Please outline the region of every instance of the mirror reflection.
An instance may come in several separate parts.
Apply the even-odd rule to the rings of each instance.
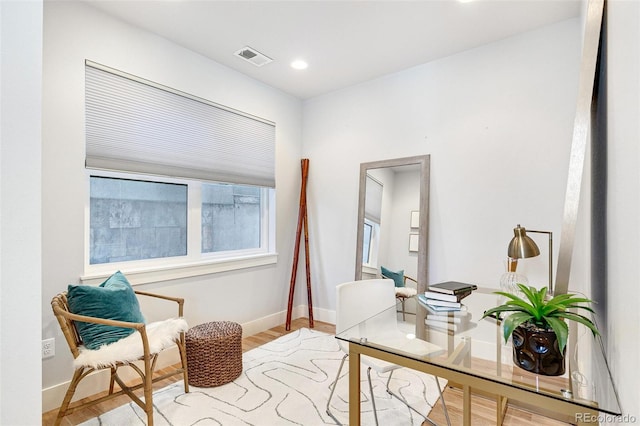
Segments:
[[[396,296],[399,302],[399,310],[403,319],[409,320],[408,315],[415,314],[415,303],[411,298],[426,285],[426,255],[428,203],[428,175],[429,155],[361,164],[359,217],[358,224],[358,249],[356,261],[356,279],[388,278],[393,279],[396,285]]]
[[[380,234],[380,229],[382,210],[382,199],[384,188],[384,184],[373,176],[374,172],[381,169],[368,171],[366,176],[365,203],[365,210],[363,236],[363,245],[362,266],[367,269],[367,275],[375,274],[375,269],[377,269]]]

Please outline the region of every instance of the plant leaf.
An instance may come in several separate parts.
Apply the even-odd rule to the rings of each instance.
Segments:
[[[539,313],[535,308],[535,307],[528,303],[524,301],[520,300],[513,300],[505,302],[505,306],[520,308],[517,311],[521,311],[526,312],[530,314],[537,319],[538,319]]]
[[[535,303],[537,291],[534,287],[528,287],[522,284],[518,284],[518,286],[522,292],[531,303],[533,304]]]
[[[513,331],[516,327],[525,322],[533,318],[533,316],[528,313],[524,312],[519,312],[513,314],[506,318],[503,324],[503,335],[506,342]]]
[[[571,303],[596,303],[591,300],[586,298],[576,297],[572,297],[570,300]]]
[[[595,311],[591,308],[587,306],[579,305],[575,305],[571,304],[573,305],[568,305],[567,304],[566,309],[572,309],[570,308],[579,309],[584,309],[592,313],[595,313]]]
[[[571,294],[567,293],[568,294],[562,294],[554,296],[552,299],[550,299],[548,303],[553,304],[557,304],[562,302],[567,299],[571,298],[575,295]]]
[[[547,321],[555,333],[557,338],[560,352],[563,353],[567,341],[568,335],[568,328],[567,324],[563,321],[557,318],[552,317],[547,319]]]
[[[556,305],[548,304],[542,307],[541,306],[540,312],[541,316],[545,317],[548,316],[553,316],[554,313],[558,311],[564,311],[564,307],[563,307]]]
[[[547,291],[547,287],[543,287],[538,291],[537,296],[537,300],[539,305],[544,305],[544,301],[546,297]]]
[[[522,308],[503,305],[502,305],[495,307],[488,310],[484,313],[482,318],[495,314],[498,314],[504,312],[522,312],[523,310]]]
[[[563,318],[564,318],[578,322],[588,327],[592,332],[594,336],[600,334],[595,324],[588,318],[582,315],[569,312],[565,312],[557,316]]]

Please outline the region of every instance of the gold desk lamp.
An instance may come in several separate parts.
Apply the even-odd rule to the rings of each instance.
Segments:
[[[537,256],[540,254],[540,250],[536,243],[527,235],[527,232],[536,233],[547,234],[549,238],[549,281],[548,290],[549,294],[553,294],[552,277],[552,232],[546,231],[527,230],[519,224],[514,229],[514,236],[510,242],[508,248],[508,257],[512,259],[528,258]]]

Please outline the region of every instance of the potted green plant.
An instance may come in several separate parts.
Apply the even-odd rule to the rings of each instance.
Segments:
[[[496,316],[499,320],[502,313],[512,313],[502,321],[505,343],[513,334],[514,363],[524,369],[538,374],[553,375],[563,375],[565,370],[564,356],[569,330],[566,320],[571,320],[582,324],[589,328],[595,336],[599,334],[595,323],[589,318],[583,315],[569,311],[569,309],[583,309],[593,313],[594,312],[588,305],[592,300],[571,294],[561,294],[547,299],[547,286],[538,290],[533,287],[528,287],[522,284],[516,284],[524,297],[505,292],[495,292],[507,299],[502,305],[491,308],[484,313],[483,318],[489,316]]]

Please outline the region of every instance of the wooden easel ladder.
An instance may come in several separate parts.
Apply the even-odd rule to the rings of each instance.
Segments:
[[[288,301],[287,315],[286,320],[286,331],[290,330],[295,286],[299,253],[300,249],[300,242],[302,230],[304,229],[305,259],[307,292],[308,297],[309,327],[314,328],[312,301],[310,269],[308,226],[306,191],[308,177],[309,159],[301,159],[301,165],[302,178],[298,219],[296,235],[293,262]]]

